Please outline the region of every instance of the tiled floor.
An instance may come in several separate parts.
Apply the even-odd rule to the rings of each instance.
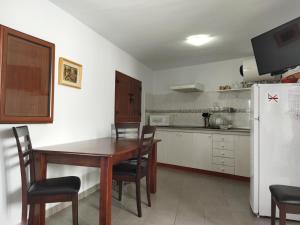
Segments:
[[[145,186],[142,187],[143,198],[143,217],[139,219],[136,215],[135,190],[134,185],[129,184],[124,187],[124,193],[122,203],[113,198],[112,221],[112,225],[265,225],[270,224],[270,218],[256,218],[251,212],[249,206],[249,183],[210,176],[180,172],[175,170],[163,169],[158,169],[158,189],[156,194],[151,195],[152,203],[152,208],[146,206]],[[79,202],[79,225],[98,225],[98,192],[84,199]],[[47,225],[67,225],[72,224],[70,207],[54,215],[47,220]],[[300,225],[298,222],[289,222],[288,225]]]

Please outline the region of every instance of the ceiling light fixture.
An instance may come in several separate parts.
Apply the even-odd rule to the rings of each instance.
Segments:
[[[185,42],[191,45],[197,46],[201,46],[208,43],[214,39],[215,38],[207,34],[199,34],[197,35],[193,35],[186,38]]]

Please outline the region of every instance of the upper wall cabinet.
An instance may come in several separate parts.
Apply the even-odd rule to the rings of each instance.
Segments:
[[[54,80],[54,67],[55,45],[45,41],[20,32],[1,25],[0,26],[0,58],[1,62],[0,67],[1,84],[0,95],[0,123],[49,123],[53,122]]]
[[[115,122],[141,122],[141,97],[142,85],[141,81],[139,81],[124,74],[120,72],[116,71],[115,88]]]

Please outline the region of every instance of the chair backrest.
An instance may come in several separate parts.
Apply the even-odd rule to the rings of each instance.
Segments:
[[[31,141],[28,128],[27,126],[22,126],[18,127],[13,127],[13,132],[16,139],[17,146],[18,150],[19,159],[21,175],[22,185],[22,193],[25,194],[23,192],[27,192],[28,188],[28,180],[31,185],[34,181],[35,177],[34,165],[34,161],[32,147]],[[30,177],[28,177],[26,172],[27,171],[27,166],[29,166]]]
[[[140,123],[138,122],[121,122],[119,123],[115,123],[116,137],[117,141],[119,139],[123,139],[130,138],[139,139],[140,127]]]
[[[155,134],[156,128],[155,126],[151,126],[145,125],[147,126],[143,126],[141,137],[139,143],[139,148],[137,160],[137,173],[139,173],[140,172],[142,157],[146,155],[148,155],[148,158],[151,157],[152,153],[152,148]],[[147,166],[148,168],[149,164],[147,161]]]

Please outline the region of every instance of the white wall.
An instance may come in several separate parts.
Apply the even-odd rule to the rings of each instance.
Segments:
[[[151,79],[152,71],[80,22],[48,1],[44,0],[0,0],[0,23],[15,29],[51,42],[56,43],[54,120],[53,124],[43,124],[29,125],[34,147],[63,143],[106,136],[110,135],[110,125],[114,119],[114,88],[115,70],[119,70],[127,74],[132,75],[143,82],[143,97],[145,93],[153,88]],[[12,124],[8,125],[0,125],[0,214],[1,222],[7,225],[14,225],[20,222],[21,210],[20,205],[21,195],[20,191],[21,185],[16,146],[11,131]],[[81,90],[71,88],[64,86],[57,85],[57,69],[59,57],[64,57],[75,61],[83,65],[83,78]],[[82,190],[89,188],[98,182],[99,173],[96,169],[65,166],[49,166],[48,176],[79,175],[82,180]]]
[[[241,66],[244,59],[242,58],[229,60],[211,63],[192,66],[186,67],[181,67],[172,69],[157,71],[154,72],[154,94],[161,94],[170,92],[172,91],[168,88],[173,85],[188,84],[193,83],[197,81],[204,84],[206,90],[216,90],[219,85],[229,84],[229,85],[235,82],[241,82],[242,78],[239,73],[239,67]]]
[[[239,73],[239,68],[244,60],[243,58],[224,61],[185,67],[176,68],[154,72],[154,90],[152,94],[147,95],[146,102],[146,109],[155,111],[151,112],[170,114],[171,124],[176,125],[203,126],[203,119],[197,110],[202,110],[206,111],[214,106],[227,107],[232,107],[239,110],[239,113],[227,113],[215,114],[215,116],[222,117],[230,122],[234,127],[243,128],[249,128],[250,95],[250,91],[242,92],[220,93],[216,91],[220,85],[231,85],[242,82],[242,78]],[[205,92],[186,93],[182,93],[171,91],[169,86],[195,83],[196,81],[204,84]],[[180,110],[189,110],[186,112],[180,114]],[[175,109],[176,113],[170,113]]]

